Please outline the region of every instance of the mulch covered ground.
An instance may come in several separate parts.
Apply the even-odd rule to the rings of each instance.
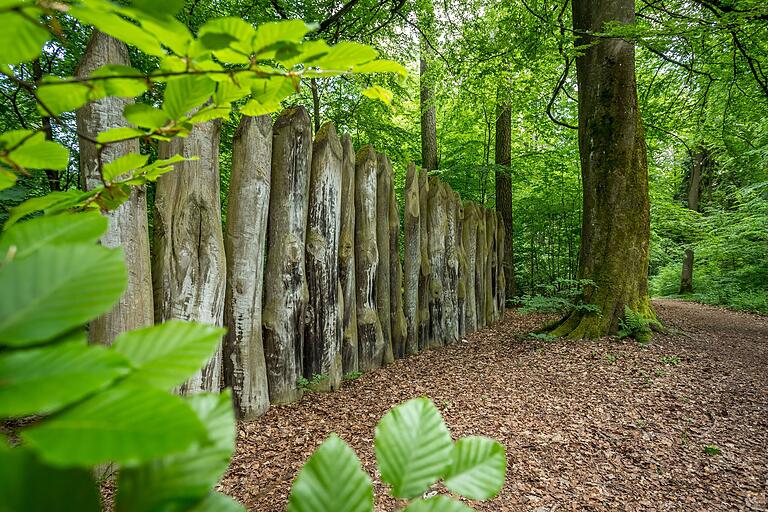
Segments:
[[[508,312],[502,323],[468,336],[467,341],[400,361],[345,384],[339,392],[328,394],[309,393],[297,404],[273,409],[257,421],[239,424],[237,454],[220,488],[255,511],[284,511],[293,478],[307,457],[330,432],[336,432],[356,450],[375,482],[377,510],[398,510],[398,503],[390,499],[375,472],[373,437],[375,423],[391,407],[414,396],[429,396],[440,408],[454,437],[477,434],[493,437],[506,445],[508,462],[506,484],[499,497],[487,503],[471,503],[478,510],[498,511],[631,510],[768,510],[768,318],[685,302],[657,301],[657,314],[671,329],[671,335],[656,335],[650,347],[608,338],[597,341],[538,341],[525,337],[545,319]],[[719,448],[720,455],[705,454],[707,445]]]

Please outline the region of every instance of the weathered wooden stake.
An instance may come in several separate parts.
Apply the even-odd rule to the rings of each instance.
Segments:
[[[390,187],[389,208],[389,243],[390,265],[390,305],[392,344],[394,357],[403,358],[405,353],[406,326],[403,308],[403,293],[402,289],[403,277],[403,270],[399,250],[400,218],[395,195],[394,184]]]
[[[432,176],[429,180],[429,197],[428,220],[429,254],[431,274],[430,279],[430,347],[439,347],[445,344],[446,337],[444,321],[444,296],[446,265],[446,250],[445,246],[446,234],[446,202],[445,189],[437,176]]]
[[[461,338],[467,331],[465,320],[467,276],[467,267],[466,254],[464,249],[463,236],[464,207],[458,192],[454,192],[454,199],[456,206],[456,242],[458,254],[458,276],[457,299],[458,333]]]
[[[344,374],[358,371],[358,333],[356,303],[355,254],[355,155],[351,137],[345,133],[342,137],[343,158],[342,167],[341,218],[341,226],[339,246],[339,279],[342,292],[342,365]]]
[[[366,371],[381,366],[384,354],[384,341],[381,324],[377,308],[376,276],[379,263],[379,253],[377,245],[377,169],[376,154],[372,146],[366,145],[359,150],[356,157],[355,190],[355,237],[356,297],[358,336],[358,362],[360,371]]]
[[[421,170],[418,174],[419,204],[419,225],[420,247],[420,270],[418,288],[418,307],[419,351],[424,350],[430,346],[430,299],[431,295],[430,286],[431,271],[430,267],[428,227],[428,203],[429,189],[428,170]]]
[[[311,126],[307,111],[302,106],[285,110],[279,115],[273,130],[272,187],[269,210],[267,245],[268,249],[265,272],[263,323],[263,335],[269,385],[270,402],[278,404],[295,401],[301,397],[302,392],[297,383],[302,373],[302,356],[304,336],[304,321],[307,299],[307,288],[305,272],[305,246],[311,152]]]
[[[405,226],[404,237],[404,309],[407,331],[405,347],[405,354],[412,355],[418,353],[419,349],[419,285],[422,254],[421,253],[419,177],[415,165],[411,163],[408,167],[406,177],[404,222]]]
[[[154,317],[147,212],[146,189],[142,187],[131,187],[130,197],[119,207],[108,214],[110,228],[101,239],[102,246],[123,248],[126,266],[129,270],[127,287],[119,301],[110,312],[92,321],[89,326],[89,338],[92,343],[111,344],[116,336],[125,331],[152,325]],[[77,111],[76,120],[78,132],[93,139],[101,132],[108,129],[128,125],[122,115],[124,107],[133,101],[123,98],[109,97],[86,104]],[[127,45],[122,42],[95,30],[77,70],[77,77],[86,77],[99,67],[107,64],[130,65]],[[85,190],[101,186],[98,151],[95,144],[79,138],[81,177]],[[102,150],[101,159],[105,164],[125,154],[139,152],[138,139],[108,145]]]
[[[227,209],[227,219],[224,238],[227,266],[227,281],[224,314],[224,321],[228,331],[223,344],[224,385],[232,388],[234,405],[239,419],[252,419],[262,415],[269,406],[268,385],[262,335],[262,305],[265,246],[271,175],[272,147],[272,121],[269,115],[257,117],[243,116],[234,136],[232,151],[232,167]]]
[[[482,205],[478,204],[476,206],[477,219],[476,262],[476,273],[475,282],[476,290],[475,294],[476,302],[477,327],[481,328],[486,326],[485,294],[485,280],[487,255],[486,246],[486,224],[485,209]]]
[[[342,377],[341,330],[341,298],[338,269],[342,179],[343,149],[334,126],[326,122],[318,132],[313,145],[309,197],[306,245],[306,272],[308,288],[308,307],[306,317],[304,348],[304,377],[311,380],[316,374],[326,376],[316,386],[318,390],[335,390],[340,386]]]
[[[476,205],[468,201],[464,203],[464,216],[462,230],[462,243],[466,258],[467,271],[466,272],[466,292],[464,314],[465,319],[464,321],[466,332],[473,332],[478,329],[477,320],[476,291],[477,239],[477,220]]]
[[[485,208],[486,234],[486,244],[485,249],[486,253],[485,286],[485,303],[486,325],[490,325],[495,322],[496,316],[494,296],[496,283],[495,276],[496,254],[495,233],[496,235],[496,214],[491,208]]]
[[[376,277],[377,308],[381,323],[384,345],[383,363],[387,364],[393,361],[391,322],[390,265],[389,220],[389,198],[392,187],[392,168],[387,156],[377,152],[377,200],[376,204],[377,226],[377,244],[379,255],[379,260]]]
[[[220,122],[212,121],[197,125],[186,138],[177,138],[161,144],[158,151],[160,158],[168,158],[177,154],[190,158],[195,156],[200,159],[186,161],[176,164],[176,170],[160,177],[157,183],[154,208],[154,250],[153,271],[155,318],[157,323],[170,319],[192,320],[223,326],[226,273],[225,253],[221,223],[219,156]],[[208,363],[177,390],[182,394],[220,390],[222,370],[221,348]]]
[[[445,199],[445,264],[443,306],[443,328],[445,339],[445,343],[450,344],[459,340],[458,317],[458,273],[459,261],[457,244],[458,240],[456,228],[457,224],[457,202],[453,191],[447,183],[442,183]]]

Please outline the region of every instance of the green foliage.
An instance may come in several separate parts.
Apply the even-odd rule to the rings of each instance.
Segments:
[[[390,485],[393,496],[409,500],[406,511],[471,511],[471,508],[447,496],[439,495],[424,499],[419,498],[441,479],[448,490],[470,499],[487,500],[497,495],[505,481],[506,457],[504,447],[497,442],[487,438],[474,436],[462,438],[454,443],[436,406],[427,398],[417,398],[396,406],[385,415],[376,427],[375,444],[377,464],[382,480]],[[374,509],[372,483],[353,450],[333,433],[313,454],[297,476],[292,488],[288,510],[294,512],[370,511]]]
[[[586,279],[575,280],[567,279],[559,279],[554,284],[539,286],[540,294],[536,295],[524,295],[512,301],[520,305],[520,313],[551,313],[563,314],[575,310],[598,314],[599,310],[595,305],[583,302],[583,298],[585,289],[596,286],[594,281]]]
[[[718,446],[714,445],[706,445],[704,448],[704,453],[709,456],[714,456],[721,455],[722,451]]]
[[[617,335],[619,339],[623,339],[629,337],[633,338],[642,344],[650,342],[652,331],[652,327],[661,327],[657,320],[645,317],[641,314],[632,310],[632,309],[625,305],[624,312],[624,317],[619,322],[619,331]]]
[[[302,376],[297,379],[297,387],[305,391],[316,391],[321,383],[329,379],[328,375],[322,374],[314,374],[310,380]]]
[[[342,379],[345,381],[350,381],[355,380],[362,376],[364,372],[356,371],[352,371],[343,375]]]
[[[557,337],[545,332],[532,332],[528,334],[528,338],[541,341],[548,342],[553,342],[557,340]]]
[[[661,356],[660,360],[662,364],[669,366],[677,366],[680,362],[680,358],[677,356],[668,356],[664,355],[666,356]]]

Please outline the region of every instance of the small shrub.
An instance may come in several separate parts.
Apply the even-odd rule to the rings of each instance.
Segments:
[[[677,366],[680,362],[680,360],[678,356],[661,356],[660,360],[662,364],[669,366]]]
[[[652,332],[651,327],[656,326],[660,327],[659,323],[656,319],[647,318],[633,311],[626,305],[624,309],[625,316],[620,321],[620,329],[618,333],[618,338],[621,339],[631,337],[642,344],[646,344],[650,342]]]
[[[346,381],[352,381],[357,379],[363,375],[363,372],[359,371],[352,371],[343,375],[343,380]]]
[[[610,353],[606,353],[604,357],[605,360],[610,364],[616,364],[614,363],[618,360],[618,356],[615,355]]]
[[[541,341],[548,342],[553,342],[557,340],[557,337],[547,333],[542,333],[532,332],[528,334],[528,338]]]
[[[330,378],[324,374],[314,374],[310,380],[302,376],[297,379],[297,387],[305,391],[316,391],[319,385]]]
[[[589,287],[596,287],[594,281],[586,279],[576,280],[568,280],[562,279],[557,281],[552,285],[540,286],[538,295],[526,295],[518,298],[516,304],[521,306],[519,312],[524,313],[538,313],[563,314],[572,311],[582,311],[592,313],[599,313],[599,308],[592,304],[588,304],[583,301],[584,290]]]
[[[714,445],[706,445],[704,448],[704,452],[706,455],[713,456],[721,455],[722,451],[718,446]]]

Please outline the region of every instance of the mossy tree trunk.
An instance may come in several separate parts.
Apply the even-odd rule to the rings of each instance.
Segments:
[[[405,188],[404,235],[404,311],[406,322],[406,334],[405,353],[411,355],[418,353],[419,349],[419,286],[421,263],[420,207],[419,184],[419,174],[414,164],[409,164],[407,171]]]
[[[311,379],[316,375],[326,376],[315,386],[319,390],[335,390],[340,386],[342,377],[341,330],[341,296],[338,272],[339,242],[340,229],[343,149],[333,124],[325,123],[317,133],[312,152],[306,244],[306,271],[308,290],[308,305],[306,317],[304,345],[304,378]]]
[[[342,292],[342,365],[344,374],[358,371],[358,342],[356,300],[355,258],[355,155],[352,140],[348,134],[344,134],[342,138],[343,160],[342,164],[341,225],[339,248],[339,279]]]
[[[107,247],[120,247],[124,250],[126,266],[129,270],[127,287],[119,301],[110,312],[92,321],[89,326],[89,340],[93,343],[111,344],[116,336],[125,331],[152,325],[154,314],[147,212],[146,189],[142,187],[131,187],[130,197],[117,209],[108,213],[109,229],[100,242]],[[94,140],[98,133],[108,129],[128,125],[122,114],[124,107],[133,101],[122,98],[109,97],[85,105],[77,111],[76,120],[78,132]],[[81,180],[86,190],[102,185],[99,172],[101,164],[106,163],[126,154],[139,152],[138,140],[133,140],[111,144],[100,150],[92,143],[82,138],[79,142]],[[89,76],[96,69],[106,64],[130,65],[127,45],[122,42],[95,30],[77,70],[77,77]]]
[[[223,345],[224,384],[232,389],[234,406],[239,418],[252,419],[262,415],[269,406],[268,385],[262,335],[262,304],[265,248],[271,177],[272,145],[272,121],[270,116],[251,117],[243,116],[234,137],[232,149],[232,167],[227,209],[227,220],[224,238],[227,267],[227,280],[224,319],[228,331]]]
[[[157,182],[154,209],[154,248],[153,271],[155,319],[158,323],[170,319],[192,320],[223,326],[226,273],[226,264],[221,220],[219,158],[220,122],[212,121],[196,125],[189,136],[161,143],[158,151],[160,158],[168,158],[177,154],[198,160],[189,160],[176,164],[176,170],[160,177]],[[210,361],[194,376],[177,390],[183,394],[204,391],[216,391],[220,390],[222,371],[221,350],[219,348]]]
[[[458,204],[454,193],[447,183],[442,182],[445,199],[445,262],[443,308],[443,330],[445,338],[445,343],[451,344],[459,340],[458,305],[458,277],[459,263],[457,225]]]
[[[631,40],[620,38],[598,38],[589,34],[605,32],[607,23],[630,25],[635,21],[635,0],[573,0],[573,26],[577,37],[576,44],[585,48],[584,53],[576,59],[579,96],[579,143],[583,188],[583,217],[579,269],[579,278],[592,280],[597,284],[585,291],[584,300],[598,309],[599,314],[576,310],[551,332],[555,335],[578,339],[597,337],[616,332],[626,307],[644,317],[655,318],[648,296],[647,276],[648,272],[650,226],[647,160],[644,132],[638,107],[635,72],[634,44]]]
[[[384,352],[384,340],[377,305],[376,279],[379,262],[379,253],[377,243],[377,168],[376,155],[372,146],[366,145],[359,150],[356,156],[355,191],[355,235],[356,295],[358,336],[358,362],[360,371],[365,371],[379,367],[382,363]]]
[[[701,184],[704,172],[708,159],[708,153],[706,149],[702,147],[695,153],[691,153],[691,171],[688,183],[687,208],[698,213],[701,188]],[[693,293],[693,276],[694,252],[691,247],[687,247],[684,253],[679,294]]]
[[[430,286],[431,274],[429,252],[429,240],[428,207],[429,185],[428,174],[427,170],[421,170],[418,174],[419,202],[419,225],[420,247],[421,251],[418,299],[419,352],[429,347],[430,339],[430,299],[431,295]]]
[[[302,393],[297,383],[302,374],[302,357],[304,337],[304,323],[307,301],[307,287],[305,271],[305,248],[312,141],[309,115],[303,106],[284,110],[277,119],[273,129],[273,151],[271,175],[272,185],[269,212],[267,245],[268,249],[265,272],[263,320],[263,335],[269,387],[270,401],[276,404],[288,403],[298,400]]]
[[[429,244],[430,278],[430,337],[430,347],[439,347],[445,344],[446,337],[444,319],[444,298],[446,266],[446,226],[447,222],[445,189],[437,176],[432,176],[429,180],[428,231]]]
[[[390,287],[391,283],[389,227],[390,223],[390,196],[392,189],[392,168],[388,158],[379,152],[376,156],[377,164],[376,234],[379,257],[376,278],[377,309],[380,319],[384,344],[384,350],[382,363],[387,364],[394,360],[392,346],[391,311],[391,298]]]

